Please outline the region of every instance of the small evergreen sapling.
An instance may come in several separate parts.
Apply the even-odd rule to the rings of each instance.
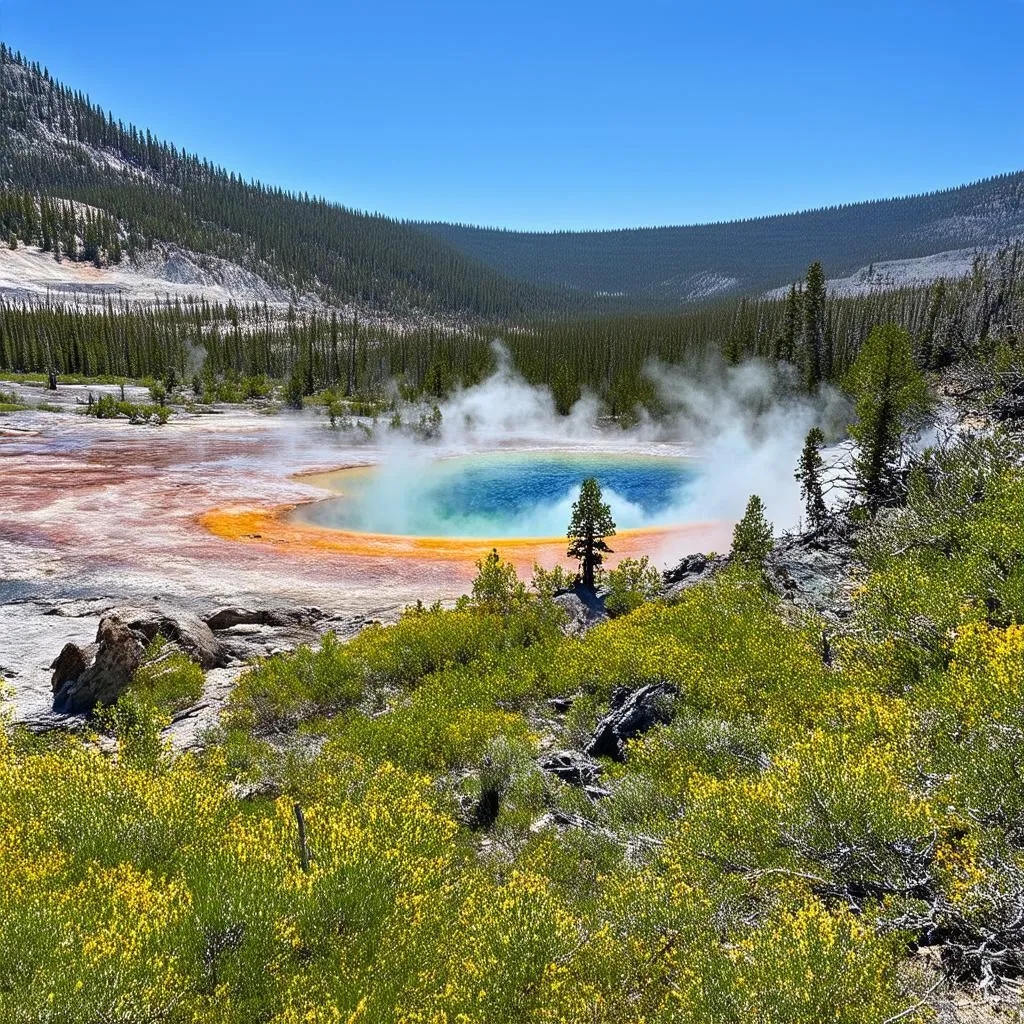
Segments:
[[[760,565],[771,551],[773,542],[772,526],[766,519],[764,505],[759,496],[753,495],[749,500],[743,517],[736,525],[734,529],[731,553],[734,559],[749,565]]]

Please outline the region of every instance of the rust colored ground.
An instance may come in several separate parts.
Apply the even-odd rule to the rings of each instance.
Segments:
[[[290,504],[266,508],[217,508],[201,514],[197,521],[213,534],[225,539],[279,547],[293,554],[326,554],[366,558],[407,558],[455,563],[462,575],[471,575],[476,561],[493,547],[519,568],[531,568],[536,561],[548,567],[558,563],[566,564],[566,538],[469,539],[399,536],[332,529],[294,522],[288,516],[298,506]],[[716,523],[696,523],[683,526],[637,529],[619,532],[614,539],[615,561],[626,556],[636,557],[680,544],[699,550],[708,545],[712,546],[721,536],[721,525]]]

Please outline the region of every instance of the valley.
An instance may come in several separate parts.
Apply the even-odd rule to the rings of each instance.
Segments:
[[[201,11],[189,2],[171,12],[56,9],[33,29],[67,42],[62,62],[159,124],[186,128],[176,141],[122,118],[4,41],[0,59],[0,1022],[27,1024],[1016,1024],[1024,1008],[1024,171],[993,164],[1014,128],[1013,10],[974,59],[959,12],[943,62],[933,42],[949,11],[859,12],[753,10],[674,11],[451,10],[320,5],[284,12],[228,2]],[[556,225],[603,194],[592,229],[528,230],[457,222],[459,209],[495,210],[493,223]],[[404,196],[404,216],[347,205],[351,197]],[[731,218],[663,223],[662,212],[721,209]],[[329,196],[274,182],[327,182]]]

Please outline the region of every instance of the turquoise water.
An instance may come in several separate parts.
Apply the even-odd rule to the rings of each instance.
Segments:
[[[653,456],[543,452],[516,452],[433,459],[390,460],[369,470],[341,474],[337,479],[341,496],[301,507],[297,514],[303,521],[331,528],[400,535],[490,539],[563,535],[582,480],[592,476],[599,481],[619,530],[678,522],[697,473],[684,459]]]

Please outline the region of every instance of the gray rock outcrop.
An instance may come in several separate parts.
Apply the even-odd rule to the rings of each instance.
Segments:
[[[146,644],[117,615],[107,615],[100,621],[93,659],[72,679],[66,679],[58,688],[54,697],[54,710],[72,714],[88,713],[97,707],[113,704],[129,685],[142,660]],[[81,647],[77,652],[68,652],[68,644],[55,663],[62,662],[62,672],[66,673],[72,664],[77,665],[89,657]]]
[[[559,606],[565,614],[566,620],[562,628],[565,634],[571,636],[581,636],[597,625],[607,620],[608,615],[604,608],[603,600],[598,596],[588,592],[583,587],[578,587],[573,590],[558,594],[553,599],[555,604]]]
[[[664,596],[669,597],[675,596],[692,587],[708,581],[729,564],[729,557],[725,555],[709,555],[701,553],[695,553],[685,557],[674,567],[663,572]]]
[[[133,631],[149,643],[159,634],[171,642],[205,670],[224,666],[228,659],[227,654],[209,626],[194,613],[182,610],[170,610],[140,607],[113,608],[109,614],[117,616]]]
[[[597,782],[602,770],[598,762],[575,750],[559,750],[546,755],[539,760],[538,764],[542,771],[555,776],[568,784],[579,787],[591,786]]]
[[[609,712],[598,724],[592,739],[584,751],[590,757],[607,757],[617,760],[624,760],[625,743],[656,725],[670,722],[673,713],[672,700],[677,690],[669,683],[657,683],[644,686],[632,692],[619,690],[613,696]]]

